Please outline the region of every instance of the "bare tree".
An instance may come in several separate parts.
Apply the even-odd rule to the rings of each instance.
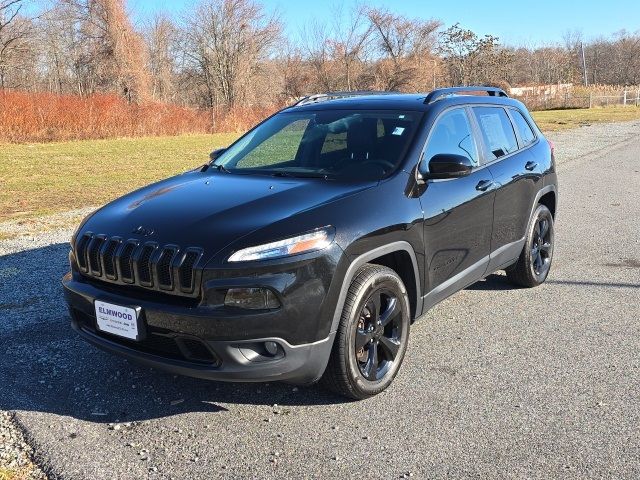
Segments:
[[[123,0],[58,0],[51,11],[44,15],[41,22],[45,36],[42,40],[44,44],[43,55],[47,57],[49,72],[56,77],[56,81],[49,84],[62,91],[64,85],[73,84],[73,90],[82,95],[89,94],[97,91],[116,92],[131,101],[144,101],[149,95],[145,45],[141,37],[133,28],[129,20]]]
[[[372,27],[377,48],[380,53],[380,58],[376,66],[376,75],[379,88],[386,90],[401,90],[415,83],[416,78],[422,77],[420,84],[425,85],[426,70],[432,71],[429,77],[433,77],[434,71],[435,58],[433,50],[437,39],[435,34],[442,24],[435,20],[413,20],[383,9],[371,8],[367,10],[367,17]]]
[[[151,20],[146,27],[144,37],[147,45],[148,53],[148,68],[151,79],[151,94],[153,98],[162,101],[174,101],[176,93],[176,46],[178,38],[178,31],[176,26],[172,20],[165,15],[161,14],[157,14]]]
[[[458,23],[441,33],[440,46],[440,51],[447,66],[451,84],[466,85],[481,83],[495,83],[504,77],[504,73],[507,69],[510,58],[509,53],[499,47],[498,38],[491,35],[479,36],[472,31],[461,28]]]
[[[342,78],[340,88],[347,90],[361,89],[366,87],[368,79],[362,77],[366,75],[365,65],[368,53],[367,49],[370,43],[372,28],[368,21],[364,7],[357,5],[346,15],[344,11],[344,4],[340,4],[334,11],[333,20],[333,37],[330,41],[334,57],[339,63]]]
[[[23,5],[23,0],[0,0],[0,88],[5,88],[9,86],[7,82],[10,71],[19,71],[19,68],[24,65],[30,50],[28,38],[33,30],[32,22],[20,15]]]
[[[261,68],[261,63],[268,60],[272,48],[276,45],[281,33],[281,24],[275,16],[267,16],[261,6],[251,0],[203,0],[188,17],[185,23],[183,48],[185,57],[190,60],[190,66],[206,91],[207,103],[209,107],[221,104],[231,107],[243,98],[243,90]]]
[[[303,54],[299,48],[295,47],[288,41],[284,54],[278,62],[282,80],[282,96],[286,102],[292,100],[302,97],[308,92],[309,86],[313,83],[308,62],[304,58]]]
[[[316,91],[332,91],[341,89],[339,82],[336,63],[332,46],[333,42],[330,36],[329,27],[324,23],[313,21],[309,28],[304,29],[302,33],[303,55],[313,74],[314,81],[307,85],[307,94]]]

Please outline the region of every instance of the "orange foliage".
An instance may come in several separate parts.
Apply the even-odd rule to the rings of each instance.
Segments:
[[[98,94],[87,97],[46,93],[30,93],[4,90],[0,92],[0,142],[38,142],[123,137],[174,135],[190,133],[243,132],[268,115],[276,108],[237,108],[230,111],[201,110],[156,102],[139,104],[131,103],[115,95]]]

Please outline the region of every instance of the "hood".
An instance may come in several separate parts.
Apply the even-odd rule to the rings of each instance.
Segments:
[[[340,199],[376,185],[377,182],[351,184],[321,179],[291,178],[195,171],[176,176],[151,185],[126,195],[108,204],[96,212],[82,227],[82,233],[89,231],[128,239],[132,238],[147,241],[154,241],[161,245],[175,244],[181,247],[202,247],[205,251],[205,258],[210,259],[217,252],[237,239],[258,229],[320,205]]]

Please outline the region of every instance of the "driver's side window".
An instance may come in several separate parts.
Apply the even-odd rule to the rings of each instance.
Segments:
[[[458,108],[448,111],[438,118],[433,127],[420,167],[420,171],[424,173],[428,171],[428,164],[431,158],[438,154],[451,154],[462,155],[468,158],[474,166],[480,166],[480,159],[476,143],[473,136],[471,124],[464,108]]]

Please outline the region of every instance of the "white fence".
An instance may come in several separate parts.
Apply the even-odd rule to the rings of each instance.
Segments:
[[[550,94],[542,93],[525,93],[522,95],[514,95],[514,97],[525,103],[530,110],[541,110],[571,108],[587,108],[618,105],[623,106],[640,106],[640,89],[634,89],[632,90],[624,90],[615,93],[607,94],[590,93],[589,95],[579,94],[573,94],[571,90],[566,90]]]

